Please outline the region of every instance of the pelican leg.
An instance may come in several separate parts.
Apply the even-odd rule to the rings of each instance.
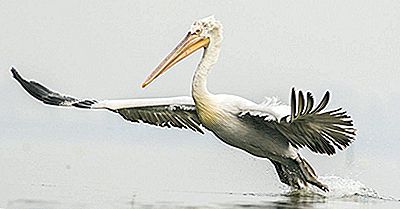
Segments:
[[[276,161],[272,160],[271,161],[275,167],[276,170],[278,175],[281,182],[289,186],[290,186],[289,177],[286,172],[285,173],[282,166],[283,165]]]
[[[328,187],[320,182],[315,172],[309,163],[305,159],[298,155],[298,157],[294,159],[290,158],[283,158],[280,162],[271,159],[271,161],[274,165],[278,175],[281,182],[295,189],[300,189],[308,186],[308,183],[315,186],[324,191],[329,191]]]
[[[298,167],[295,161],[291,159],[284,160],[286,161],[284,162],[289,163],[290,166],[280,162],[272,160],[271,161],[274,165],[278,175],[281,182],[295,189],[300,189],[308,185],[307,184],[307,183],[304,176],[301,171],[296,167]]]
[[[297,159],[296,157],[296,162],[297,162],[304,176],[306,181],[311,184],[318,187],[319,188],[324,191],[327,192],[329,191],[328,187],[319,181],[317,176],[314,170],[308,162],[303,158],[302,159],[300,155],[299,154]]]

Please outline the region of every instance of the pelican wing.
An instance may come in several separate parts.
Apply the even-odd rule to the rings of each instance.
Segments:
[[[201,123],[197,115],[194,103],[191,97],[176,97],[166,98],[144,99],[112,100],[97,101],[92,99],[78,99],[74,97],[60,94],[51,90],[37,82],[25,80],[13,67],[11,71],[14,77],[29,94],[45,104],[57,106],[72,107],[91,109],[106,109],[118,113],[125,119],[132,122],[141,122],[162,127],[174,127],[186,129],[190,129],[196,132],[204,133],[201,127]]]
[[[287,140],[290,144],[296,148],[308,147],[313,152],[330,155],[335,153],[335,147],[341,150],[350,145],[350,144],[355,138],[355,131],[351,118],[340,108],[329,111],[323,111],[327,105],[329,101],[330,94],[327,91],[320,103],[314,109],[314,100],[310,92],[309,92],[304,96],[303,92],[299,90],[298,97],[293,87],[291,95],[291,114],[279,119],[271,119],[272,117],[268,113],[255,115],[250,112],[241,113],[240,117],[258,125],[267,126],[267,130],[274,131],[275,136]]]

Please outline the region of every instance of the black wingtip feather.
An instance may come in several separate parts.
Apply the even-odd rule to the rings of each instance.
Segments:
[[[13,67],[12,66],[10,70],[13,76],[17,81],[21,83],[21,82],[23,79],[18,72],[14,67]]]
[[[295,119],[296,113],[296,96],[295,89],[293,86],[291,94],[291,114],[290,121],[293,121]]]
[[[13,76],[17,81],[30,95],[39,100],[46,103],[47,102],[45,97],[44,97],[49,91],[47,88],[38,83],[31,81],[29,82],[23,78],[22,77],[14,67],[12,67],[11,70],[11,72]]]
[[[301,115],[302,115],[304,109],[304,105],[305,101],[304,96],[302,91],[299,91],[298,100],[298,110],[296,118],[297,118]]]
[[[326,107],[328,103],[330,98],[330,94],[328,90],[323,97],[323,98],[316,108],[312,111],[309,113],[313,114],[311,113],[317,113],[321,111]]]
[[[306,110],[305,108],[304,114],[308,114],[312,109],[314,104],[313,96],[312,96],[311,92],[307,92],[307,100],[306,98],[307,103]]]
[[[10,70],[13,76],[24,89],[32,96],[45,104],[59,106],[72,106],[80,108],[90,108],[97,101],[93,100],[79,100],[73,97],[62,95],[49,89],[41,84],[37,82],[33,81],[28,81],[23,78],[13,66]]]

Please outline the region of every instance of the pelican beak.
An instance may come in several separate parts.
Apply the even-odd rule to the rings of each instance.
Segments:
[[[209,38],[202,37],[196,34],[189,32],[185,37],[176,47],[157,67],[146,79],[142,84],[142,88],[144,88],[157,78],[159,76],[163,73],[165,72],[178,62],[191,54],[199,49],[207,47],[209,43]]]

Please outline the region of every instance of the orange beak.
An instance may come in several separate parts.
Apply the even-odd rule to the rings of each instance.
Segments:
[[[142,88],[144,88],[157,78],[159,76],[165,72],[181,60],[193,53],[199,49],[203,48],[208,46],[209,42],[209,38],[202,37],[196,34],[193,34],[189,32],[185,37],[176,47],[157,67],[146,79],[142,84]]]

